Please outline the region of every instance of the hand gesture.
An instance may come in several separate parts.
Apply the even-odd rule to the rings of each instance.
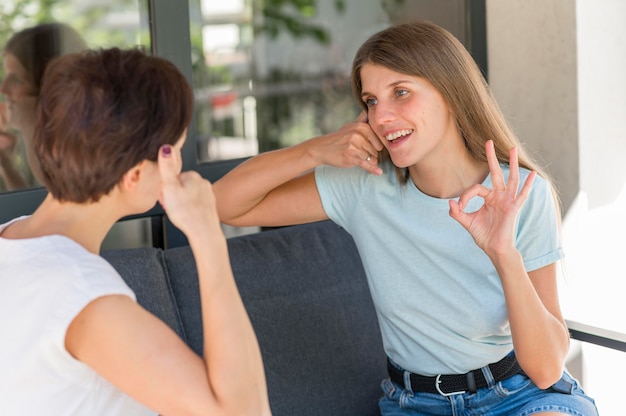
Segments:
[[[0,130],[0,155],[6,155],[8,156],[12,154],[17,144],[18,140],[16,136],[12,134],[2,130]]]
[[[510,149],[510,174],[508,183],[505,183],[504,177],[495,153],[493,142],[491,140],[486,143],[486,152],[491,175],[493,188],[490,189],[480,184],[473,185],[460,196],[459,201],[450,200],[450,215],[455,219],[470,233],[477,245],[491,257],[508,253],[515,249],[514,234],[514,228],[518,214],[530,191],[536,172],[531,172],[527,178],[521,190],[518,193],[519,181],[519,170],[517,152],[515,148]],[[467,213],[463,211],[471,199],[476,196],[483,197],[484,205],[475,212]]]
[[[211,232],[220,227],[220,223],[217,216],[214,196],[211,183],[203,178],[195,171],[181,172],[182,162],[180,152],[174,146],[164,145],[159,151],[158,165],[161,178],[161,186],[159,201],[173,224],[177,227],[189,238],[195,235],[210,235]]]
[[[0,155],[10,155],[14,150],[18,140],[16,136],[8,131],[8,117],[6,105],[5,103],[0,103]]]
[[[318,138],[317,142],[319,145],[316,149],[322,164],[346,168],[358,166],[365,170],[378,175],[382,174],[382,170],[378,166],[378,152],[383,149],[383,145],[379,139],[368,124],[366,111],[362,111],[358,118],[354,121],[343,126],[337,131]]]

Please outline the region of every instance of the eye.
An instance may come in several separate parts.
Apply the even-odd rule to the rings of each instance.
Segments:
[[[403,96],[407,94],[408,94],[409,91],[406,89],[397,89],[395,92],[396,96],[401,97],[399,96]]]
[[[368,107],[372,107],[376,105],[377,103],[377,99],[373,98],[368,98],[364,100],[364,101],[367,106]]]

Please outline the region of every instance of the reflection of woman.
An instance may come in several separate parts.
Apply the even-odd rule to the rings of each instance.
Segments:
[[[0,87],[0,92],[5,98],[6,106],[0,109],[0,176],[9,190],[26,187],[27,183],[15,165],[14,154],[18,139],[9,129],[14,129],[20,132],[25,144],[27,162],[36,180],[41,183],[41,174],[38,163],[34,155],[31,141],[33,133],[34,117],[34,110],[45,69],[52,59],[63,54],[77,52],[87,48],[85,41],[73,28],[61,23],[45,23],[15,33],[4,46],[3,61],[5,77]]]

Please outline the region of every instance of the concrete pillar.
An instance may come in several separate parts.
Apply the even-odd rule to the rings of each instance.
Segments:
[[[576,4],[571,0],[487,0],[487,25],[489,78],[490,86],[509,122],[522,141],[537,158],[545,164],[558,185],[564,208],[567,209],[577,195],[579,187],[579,161],[577,87]]]
[[[559,189],[564,206],[563,245],[566,256],[560,273],[559,288],[561,303],[565,318],[626,334],[625,270],[623,262],[626,228],[626,59],[626,0],[487,0],[487,27],[489,74],[491,88],[507,117],[523,142],[545,162]],[[595,398],[600,414],[618,414],[623,408],[619,376],[626,368],[626,354],[584,343],[573,348],[585,358],[576,365],[586,391]]]

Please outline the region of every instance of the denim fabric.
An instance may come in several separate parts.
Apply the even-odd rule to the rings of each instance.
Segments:
[[[384,396],[379,403],[382,416],[526,416],[546,412],[559,412],[566,415],[589,416],[597,416],[598,413],[593,400],[584,394],[577,381],[565,372],[561,380],[569,382],[574,386],[571,394],[560,393],[552,389],[540,390],[527,376],[519,374],[497,383],[493,383],[488,387],[480,389],[475,393],[468,393],[458,394],[446,397],[438,394],[424,393],[415,393],[387,379],[383,380],[382,385]],[[488,367],[482,371],[489,372]]]

